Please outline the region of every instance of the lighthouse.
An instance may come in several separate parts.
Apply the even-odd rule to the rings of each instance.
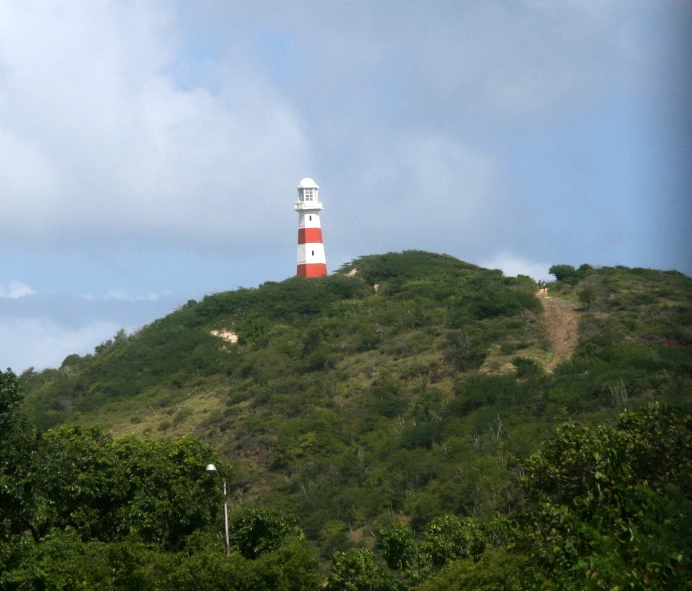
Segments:
[[[297,187],[298,199],[293,209],[299,213],[299,219],[297,265],[297,276],[310,278],[327,275],[326,260],[322,237],[320,218],[319,213],[324,208],[319,199],[319,187],[311,178],[304,178]]]

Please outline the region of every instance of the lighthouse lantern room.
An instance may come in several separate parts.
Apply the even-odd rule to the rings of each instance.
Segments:
[[[294,210],[298,212],[299,216],[297,271],[298,276],[311,278],[327,275],[326,259],[322,237],[320,218],[319,213],[324,208],[319,199],[319,187],[311,178],[304,178],[297,187],[298,199],[294,206]]]

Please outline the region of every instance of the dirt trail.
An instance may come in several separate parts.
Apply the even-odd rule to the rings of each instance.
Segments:
[[[575,311],[575,307],[573,303],[565,299],[549,296],[546,292],[540,291],[536,294],[541,300],[544,308],[543,319],[547,337],[552,346],[553,357],[546,367],[546,371],[551,372],[560,363],[568,358],[577,345],[578,341],[580,318],[579,313]]]

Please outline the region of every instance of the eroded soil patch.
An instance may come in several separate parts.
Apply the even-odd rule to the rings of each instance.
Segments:
[[[580,318],[579,313],[575,311],[574,303],[562,298],[554,297],[540,290],[537,295],[541,300],[544,310],[542,318],[548,340],[550,341],[553,357],[546,366],[546,371],[550,372],[560,363],[566,360],[574,350],[578,342]]]

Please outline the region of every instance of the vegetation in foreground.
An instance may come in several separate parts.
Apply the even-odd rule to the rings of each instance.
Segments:
[[[6,461],[1,483],[16,521],[7,521],[2,554],[7,573],[0,580],[8,588],[60,588],[60,577],[84,577],[83,588],[105,588],[94,583],[96,570],[82,572],[59,549],[103,565],[113,588],[183,588],[203,570],[219,575],[202,588],[311,588],[328,572],[331,589],[614,588],[682,588],[688,581],[689,449],[690,333],[692,281],[680,273],[640,269],[555,266],[551,296],[571,299],[581,314],[581,339],[571,359],[549,374],[543,370],[551,356],[531,278],[509,278],[444,256],[410,252],[361,258],[331,277],[309,281],[297,279],[211,296],[188,305],[132,335],[119,334],[87,357],[69,356],[60,369],[22,374],[27,414],[49,432],[38,433],[27,421],[19,431],[34,443],[7,447],[27,453],[14,474]],[[199,470],[215,458],[212,449],[233,465],[224,468],[233,492],[236,552],[227,561],[219,533],[220,484]],[[156,476],[147,462],[169,468],[182,489],[194,490],[194,502],[180,505],[157,490],[168,477]],[[241,553],[243,534],[282,531],[259,553]],[[34,460],[43,457],[65,477],[37,478]],[[99,485],[80,484],[63,499],[51,499],[85,474],[91,474]],[[284,562],[304,567],[283,580],[270,566]],[[218,329],[233,330],[240,338],[237,346],[209,334]],[[189,473],[169,462],[190,452]],[[142,480],[124,476],[113,466],[128,465]],[[180,532],[166,532],[167,522],[180,514]],[[167,440],[189,432],[199,439]],[[139,436],[114,439],[106,432]],[[68,464],[83,453],[87,463]],[[86,426],[99,421],[103,430]]]
[[[190,437],[177,441],[127,438],[115,440],[93,427],[62,427],[40,434],[19,412],[21,397],[15,375],[0,372],[0,534],[0,589],[131,589],[318,590],[321,586],[317,563],[296,521],[273,510],[249,509],[235,514],[230,527],[231,553],[226,557],[218,530],[219,484],[202,467],[211,458],[227,476],[232,467],[220,462],[209,447]],[[635,413],[623,413],[617,426],[583,427],[568,422],[526,461],[522,484],[526,497],[512,516],[499,516],[487,521],[449,514],[432,520],[418,537],[406,523],[396,521],[378,529],[375,551],[361,546],[333,554],[325,588],[335,591],[459,590],[466,589],[685,589],[692,583],[689,549],[692,545],[692,416],[677,408],[653,404]]]

